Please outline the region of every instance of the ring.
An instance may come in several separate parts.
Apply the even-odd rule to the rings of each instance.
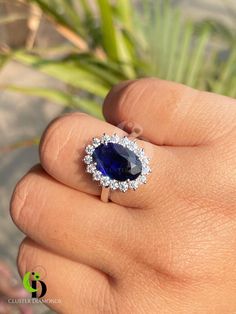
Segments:
[[[86,154],[84,158],[84,161],[86,165],[86,172],[91,174],[94,181],[97,181],[102,187],[101,200],[105,202],[109,200],[110,191],[119,190],[117,191],[125,192],[129,189],[136,190],[141,185],[147,183],[147,176],[151,171],[149,164],[149,159],[146,155],[143,149],[139,147],[137,143],[131,138],[136,137],[131,134],[129,138],[127,136],[121,137],[116,134],[111,135],[103,134],[102,138],[94,138],[90,144],[86,146],[85,150]]]

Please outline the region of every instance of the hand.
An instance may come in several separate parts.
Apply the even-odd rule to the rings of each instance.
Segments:
[[[12,308],[14,305],[10,303],[8,303],[8,299],[19,299],[28,297],[28,295],[24,288],[16,285],[17,283],[13,276],[13,275],[9,267],[4,263],[0,261],[0,314],[5,314],[12,313]],[[30,314],[33,312],[32,311],[29,305],[19,304],[16,305],[20,313],[25,314]]]
[[[21,275],[41,264],[47,271],[47,276],[44,280],[48,287],[47,298],[61,299],[62,304],[50,304],[53,309],[62,313],[115,313],[205,314],[236,314],[236,101],[227,97],[195,90],[179,84],[153,79],[144,79],[124,83],[112,89],[105,101],[104,112],[107,122],[100,121],[81,113],[75,113],[64,116],[52,122],[43,136],[40,147],[41,164],[30,171],[16,187],[11,204],[11,214],[15,223],[27,236],[20,248],[18,262]],[[138,141],[151,158],[151,173],[146,184],[137,190],[124,193],[114,191],[110,194],[112,202],[104,203],[99,200],[101,190],[85,171],[83,160],[84,148],[92,138],[104,134],[125,134],[115,126],[124,121],[132,121],[143,127],[143,139]]]

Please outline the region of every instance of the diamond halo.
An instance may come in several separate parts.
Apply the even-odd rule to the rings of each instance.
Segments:
[[[87,145],[85,149],[86,154],[83,160],[86,165],[86,172],[91,174],[94,180],[100,183],[102,187],[110,188],[112,190],[118,190],[125,193],[128,189],[135,190],[141,185],[146,183],[147,177],[151,171],[149,164],[149,159],[142,148],[139,148],[138,144],[134,141],[125,136],[121,137],[116,134],[111,135],[103,134],[102,138],[93,138],[92,142]],[[142,165],[142,170],[140,174],[136,179],[132,180],[128,179],[124,181],[120,181],[110,178],[106,175],[103,175],[101,171],[96,168],[97,163],[93,160],[93,154],[96,148],[97,148],[101,145],[106,145],[110,143],[118,144],[134,153],[140,161]]]

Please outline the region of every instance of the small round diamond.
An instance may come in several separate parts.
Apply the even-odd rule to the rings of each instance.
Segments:
[[[142,148],[140,148],[139,151],[139,155],[140,157],[144,157],[145,155],[144,149]]]
[[[110,181],[109,177],[105,176],[106,177],[102,177],[100,181],[101,185],[105,187],[108,187],[110,185]]]
[[[95,147],[94,149],[94,146],[90,145],[88,145],[85,150],[87,154],[91,155],[94,151]]]
[[[105,134],[104,134],[102,138],[102,143],[107,144],[110,140],[110,136]]]
[[[139,184],[137,180],[133,180],[135,181],[130,181],[129,184],[129,188],[135,190],[138,188]]]
[[[143,155],[144,156],[140,156],[140,159],[142,163],[148,164],[149,162],[149,158],[148,160],[147,156]]]
[[[139,148],[136,142],[133,142],[133,151],[136,153],[138,153]]]
[[[101,143],[100,139],[96,138],[95,139],[94,137],[93,142],[94,147],[98,147]]]
[[[115,190],[119,188],[119,184],[118,181],[114,180],[111,180],[110,184],[110,188],[113,190]]]
[[[110,140],[111,140],[112,143],[118,143],[120,138],[119,137],[117,134],[113,134],[115,135],[112,135]]]
[[[93,160],[91,156],[89,155],[87,155],[84,157],[84,161],[86,164],[90,164]]]
[[[102,175],[100,171],[95,171],[93,174],[93,178],[95,181],[99,181],[100,180]]]
[[[124,181],[125,182],[119,182],[119,187],[120,191],[125,192],[127,191],[129,186],[128,187],[128,183]]]
[[[92,173],[96,171],[96,168],[94,164],[90,164],[86,166],[88,167],[86,169],[88,173]]]
[[[127,148],[128,148],[132,151],[134,151],[135,147],[135,143],[131,141],[129,141],[128,145],[127,143]]]
[[[141,184],[145,184],[147,179],[146,180],[146,176],[144,175],[140,175],[138,178],[138,179]]]
[[[145,175],[149,174],[150,172],[151,171],[149,166],[148,165],[144,165],[142,169],[142,174]]]
[[[119,144],[121,144],[123,146],[127,147],[129,145],[130,141],[126,136],[122,138],[121,138],[119,142]]]
[[[141,158],[144,156],[143,151],[144,150],[140,148],[136,148],[135,151],[138,157]]]

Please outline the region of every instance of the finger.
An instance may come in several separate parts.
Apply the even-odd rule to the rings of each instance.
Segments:
[[[8,304],[5,303],[1,298],[0,296],[0,314],[11,314],[11,310]]]
[[[47,303],[52,309],[59,313],[69,313],[74,314],[79,312],[84,313],[103,313],[108,312],[112,299],[109,293],[110,291],[109,281],[106,275],[92,268],[82,264],[79,264],[49,252],[32,241],[26,238],[21,245],[18,257],[18,267],[22,278],[26,272],[31,271],[38,265],[42,265],[46,271],[46,276],[42,279],[48,289],[43,299],[51,299],[55,301],[55,303]]]
[[[59,181],[69,186],[90,194],[97,195],[101,195],[101,189],[96,182],[93,182],[90,174],[85,173],[85,166],[83,160],[85,154],[84,151],[85,146],[88,145],[93,137],[100,137],[103,133],[112,134],[116,133],[122,135],[126,134],[123,131],[107,123],[96,119],[84,114],[75,113],[60,118],[50,125],[43,136],[40,147],[40,155],[41,163],[46,172]],[[143,147],[147,156],[151,159],[150,164],[152,174],[148,176],[148,183],[139,187],[137,191],[128,190],[125,194],[118,191],[112,191],[111,196],[111,200],[116,203],[121,205],[138,208],[145,208],[152,205],[154,200],[160,201],[164,194],[156,193],[161,188],[163,192],[169,194],[171,181],[165,179],[169,177],[175,178],[178,174],[176,164],[181,159],[177,158],[173,160],[174,152],[169,149],[162,147],[158,148],[151,144],[143,141],[138,141],[139,146]],[[158,187],[155,179],[158,178]]]
[[[17,287],[15,283],[16,281],[12,274],[10,267],[6,264],[2,262],[0,262],[0,295],[3,297],[0,297],[0,313],[5,313],[3,314],[12,313],[11,309],[9,305],[5,303],[9,299],[13,299],[24,298],[28,297],[28,293],[21,287]],[[31,314],[32,312],[31,308],[27,305],[21,305],[20,303],[19,307],[20,313],[25,314]],[[2,303],[1,301],[2,298]]]
[[[0,263],[0,273],[1,277],[2,275],[10,279],[12,275],[11,272],[10,268],[5,263],[1,262]]]
[[[134,230],[134,222],[132,217],[127,210],[113,203],[104,203],[93,196],[71,189],[52,179],[39,168],[33,170],[23,178],[16,188],[11,203],[11,214],[14,222],[22,231],[38,243],[59,254],[101,270],[110,274],[120,274],[126,264],[125,262],[129,257],[128,236],[132,237]],[[124,240],[124,233],[127,235]]]
[[[41,140],[40,147],[40,158],[43,168],[52,176],[63,183],[84,192],[96,195],[100,195],[101,189],[96,182],[92,182],[91,176],[85,173],[85,165],[83,161],[85,154],[85,147],[92,141],[93,137],[100,136],[104,133],[113,133],[118,132],[124,136],[125,132],[118,130],[113,126],[101,121],[80,113],[75,113],[60,117],[53,121],[46,130]]]
[[[19,305],[18,307],[21,314],[33,314],[33,311],[31,306],[26,304],[19,304]]]
[[[127,83],[113,88],[108,95],[104,103],[104,114],[108,122],[116,125],[125,121],[129,121],[141,126],[143,130],[143,136],[147,138],[152,142],[159,145],[182,146],[190,146],[208,143],[214,141],[232,131],[232,125],[235,129],[236,111],[236,100],[211,93],[199,91],[177,83],[151,78],[125,82]],[[130,131],[130,127],[128,124],[126,131]]]
[[[24,298],[28,296],[27,292],[22,288],[21,287],[13,286],[11,283],[11,277],[10,277],[3,275],[0,278],[1,278],[0,283],[0,295],[2,295],[7,298],[11,298],[15,299],[20,298]]]

